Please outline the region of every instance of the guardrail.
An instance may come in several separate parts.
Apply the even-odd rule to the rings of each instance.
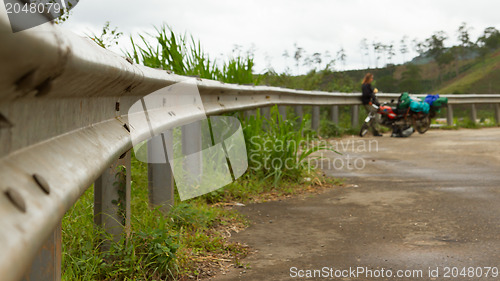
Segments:
[[[113,234],[119,234],[124,227],[114,227],[110,219],[117,216],[116,206],[111,203],[118,195],[113,188],[115,169],[119,164],[127,167],[127,176],[124,183],[127,187],[126,204],[130,204],[130,150],[132,146],[130,131],[128,124],[127,110],[136,101],[155,90],[190,79],[163,71],[133,64],[125,58],[101,48],[88,39],[80,37],[51,24],[47,24],[25,31],[13,34],[8,23],[6,13],[2,12],[0,18],[0,144],[0,249],[0,275],[3,280],[60,280],[60,224],[62,216],[95,181],[95,220]],[[226,112],[249,110],[276,105],[280,105],[280,112],[285,115],[284,106],[295,106],[297,115],[302,116],[302,105],[313,106],[312,123],[314,130],[319,128],[319,106],[331,106],[331,120],[339,122],[339,105],[352,105],[352,124],[357,125],[360,94],[332,93],[316,91],[305,91],[263,86],[245,86],[228,84],[197,78],[197,83],[207,115],[214,115]],[[173,178],[167,166],[159,164],[149,164],[150,203],[167,207],[173,200]],[[453,120],[452,104],[471,104],[475,115],[475,104],[495,104],[497,123],[500,119],[500,95],[463,95],[449,97],[449,120]],[[379,94],[381,99],[397,98],[400,94]],[[180,111],[175,114],[181,118],[188,118],[190,113]],[[157,130],[171,122],[166,118],[164,124],[155,124]],[[131,212],[127,207],[127,218]]]

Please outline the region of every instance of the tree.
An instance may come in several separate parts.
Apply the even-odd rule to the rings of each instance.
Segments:
[[[334,59],[332,59],[332,57],[329,51],[327,49],[324,53],[324,60],[326,63],[324,69],[325,71],[329,71],[333,70],[333,68],[335,64],[336,60]]]
[[[444,41],[449,38],[448,37],[444,31],[440,31],[436,32],[430,37],[425,40],[425,46],[427,49],[427,53],[433,58],[437,60],[437,59],[444,51]]]
[[[472,29],[471,27],[470,29],[464,21],[459,27],[457,31],[457,38],[460,43],[460,44],[455,51],[456,55],[461,59],[464,60],[467,53],[467,50],[473,47],[474,43],[470,40],[470,32]]]
[[[410,63],[406,65],[405,71],[402,73],[402,77],[399,84],[399,90],[401,91],[405,91],[413,93],[421,93],[422,89],[420,70],[419,66]]]
[[[409,51],[408,44],[408,36],[406,35],[404,35],[400,41],[400,46],[399,50],[402,55],[403,59],[403,62],[407,61],[406,60],[406,55]]]
[[[442,70],[448,65],[452,62],[454,61],[455,57],[453,52],[452,49],[447,49],[447,50],[439,54],[436,58],[436,62],[437,62],[440,69]],[[441,81],[441,72],[439,76],[440,78]]]
[[[285,50],[282,55],[285,59],[285,65],[286,65],[285,69],[285,73],[289,72],[290,68],[288,65],[288,61],[290,57],[290,55],[287,50]]]
[[[294,44],[295,49],[296,49],[294,54],[294,58],[296,62],[297,74],[298,76],[300,72],[299,70],[300,62],[300,61],[303,56],[304,52],[304,49],[296,44]]]
[[[442,82],[442,70],[449,64],[453,61],[454,57],[450,51],[445,49],[444,45],[444,41],[448,38],[444,31],[437,31],[430,37],[425,40],[425,45],[427,49],[427,53],[436,61],[440,70],[439,77],[439,81]]]
[[[345,51],[343,47],[341,47],[341,48],[337,53],[337,60],[340,61],[344,69],[345,65],[346,57],[347,57],[345,53]]]
[[[387,58],[388,62],[392,62],[393,57],[396,55],[394,48],[394,44],[392,41],[390,45],[386,45]]]
[[[303,60],[303,66],[307,66],[305,67],[311,68],[311,66],[312,66],[314,62],[313,63],[313,58],[308,56],[305,56]]]
[[[332,71],[334,70],[334,66],[336,62],[336,59],[332,57],[329,51],[328,50],[324,52],[324,60],[326,63],[324,69],[324,71]]]
[[[420,41],[416,38],[415,37],[412,41],[413,49],[420,55],[418,56],[422,56],[426,51],[425,43]]]
[[[467,48],[471,47],[474,45],[472,41],[470,39],[470,32],[472,29],[467,26],[467,23],[463,22],[459,27],[457,31],[458,36],[457,37],[457,38],[460,42],[460,46]]]
[[[312,59],[313,63],[315,63],[317,65],[317,69],[320,69],[321,67],[322,60],[321,53],[317,52],[312,55]]]
[[[371,64],[369,52],[369,46],[366,38],[363,38],[360,42],[359,46],[360,46],[361,55],[362,59],[362,63],[364,64],[363,59],[366,55],[367,61],[367,68],[369,68]]]
[[[375,42],[375,40],[372,44],[373,49],[375,54],[375,68],[378,68],[378,61],[379,61],[384,50],[384,45],[380,42]]]
[[[480,48],[483,48],[489,51],[498,49],[500,46],[500,33],[496,28],[492,27],[489,27],[484,30],[483,35],[479,37],[477,41]]]

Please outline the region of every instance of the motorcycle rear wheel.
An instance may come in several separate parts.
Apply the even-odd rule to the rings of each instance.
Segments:
[[[428,131],[428,130],[430,127],[430,119],[428,115],[418,120],[414,120],[414,127],[419,134],[423,134]]]

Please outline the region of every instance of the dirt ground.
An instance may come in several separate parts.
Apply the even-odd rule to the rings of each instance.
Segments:
[[[231,269],[228,273],[218,275],[214,280],[293,280],[297,279],[320,280],[500,280],[491,276],[496,269],[490,269],[489,276],[485,277],[488,267],[500,268],[500,128],[450,131],[432,130],[423,135],[415,134],[409,138],[390,138],[387,134],[380,138],[345,138],[335,144],[343,156],[327,153],[322,161],[325,172],[328,176],[345,178],[346,185],[318,195],[313,195],[275,202],[255,204],[237,208],[248,217],[253,224],[246,230],[233,235],[232,239],[248,244],[255,251],[241,262],[247,267]],[[411,276],[399,278],[397,274]],[[392,278],[387,277],[389,270],[392,274]],[[313,278],[305,278],[309,272]]]

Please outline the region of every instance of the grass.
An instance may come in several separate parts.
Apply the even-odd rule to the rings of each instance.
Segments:
[[[341,184],[340,180],[326,178],[318,171],[308,169],[305,159],[313,153],[327,147],[309,146],[305,137],[309,137],[314,141],[315,135],[309,130],[304,130],[304,124],[309,124],[307,115],[302,125],[293,120],[284,120],[275,106],[271,111],[271,117],[267,119],[259,114],[246,120],[242,120],[243,130],[247,145],[248,158],[255,160],[249,162],[249,170],[240,178],[223,188],[197,198],[182,202],[176,197],[176,205],[165,215],[158,209],[152,209],[148,206],[147,165],[132,157],[132,203],[131,231],[129,236],[124,235],[118,242],[112,242],[109,236],[93,224],[93,187],[89,188],[63,219],[63,280],[183,280],[189,278],[204,278],[220,270],[220,263],[226,263],[237,267],[242,266],[240,259],[248,253],[247,246],[227,240],[227,232],[243,230],[248,224],[245,218],[230,207],[236,202],[240,203],[270,201],[294,195],[319,191],[332,186]],[[273,160],[289,159],[293,165],[286,166]],[[104,244],[109,245],[109,251],[101,250]],[[304,136],[301,132],[309,132]]]
[[[451,126],[447,126],[449,125],[439,127],[439,129],[450,130],[457,130],[462,128],[465,129],[476,129],[493,127],[497,127],[499,125],[495,122],[488,122],[487,123],[485,119],[480,119],[479,123],[477,122],[472,122],[471,118],[464,117],[466,118],[456,118],[455,116],[454,120],[454,124],[456,125]]]
[[[245,255],[247,251],[246,247],[237,243],[227,241],[226,234],[229,229],[242,229],[247,225],[247,221],[235,211],[222,207],[209,205],[200,200],[189,202],[178,202],[166,216],[158,209],[151,209],[148,205],[146,164],[138,161],[134,158],[132,164],[132,206],[131,233],[129,237],[124,236],[117,242],[110,242],[110,237],[93,224],[93,187],[89,188],[63,219],[63,280],[176,280],[186,276],[202,276],[203,272],[199,267],[211,265],[201,261],[214,255],[234,260]],[[110,244],[110,251],[100,251],[105,240]]]
[[[254,84],[258,82],[253,75],[253,52],[244,53],[234,51],[225,61],[217,61],[211,58],[204,50],[200,41],[196,40],[193,36],[189,36],[185,34],[176,34],[169,26],[163,25],[156,28],[154,34],[139,35],[141,42],[136,42],[130,37],[132,49],[124,51],[125,55],[133,59],[138,64],[142,64],[154,68],[160,68],[174,73],[179,75],[183,75],[222,81],[227,83],[250,84]]]

